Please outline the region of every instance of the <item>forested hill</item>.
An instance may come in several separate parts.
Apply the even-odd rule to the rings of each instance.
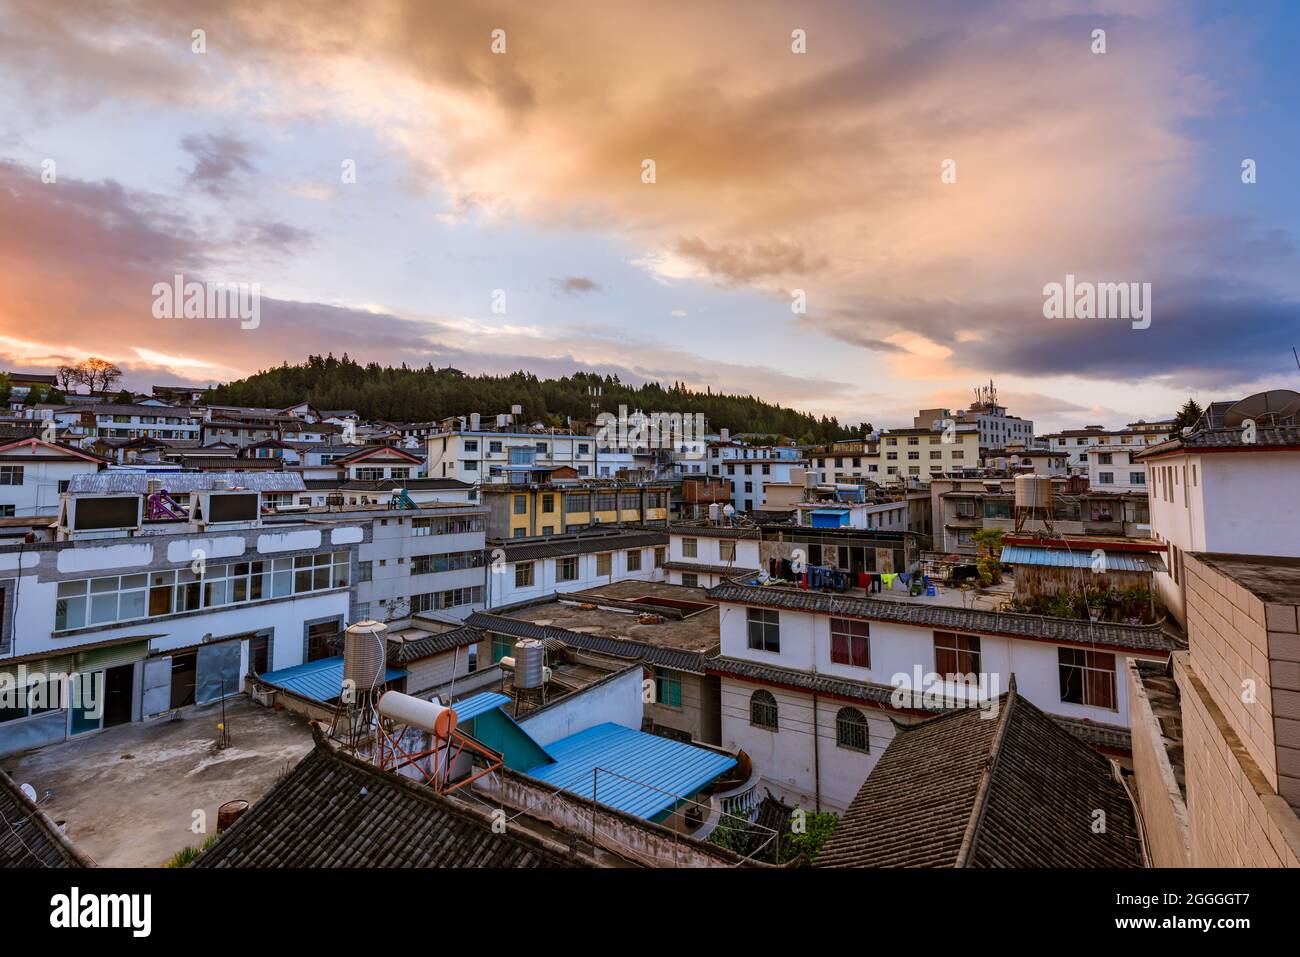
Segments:
[[[319,409],[354,409],[364,418],[394,421],[427,421],[479,411],[486,416],[509,411],[512,405],[522,405],[523,419],[563,427],[566,417],[584,421],[593,420],[593,409],[617,413],[620,404],[647,412],[703,413],[714,430],[725,427],[733,432],[787,437],[804,442],[821,442],[862,435],[862,427],[841,427],[835,418],[817,417],[748,397],[690,391],[678,382],[667,388],[657,383],[635,386],[624,384],[617,377],[580,373],[556,379],[542,379],[522,371],[503,376],[466,375],[453,369],[382,367],[376,363],[362,365],[345,356],[311,356],[301,365],[284,365],[211,389],[206,399],[215,404],[285,408],[306,399]],[[596,397],[590,393],[594,387],[602,392]]]

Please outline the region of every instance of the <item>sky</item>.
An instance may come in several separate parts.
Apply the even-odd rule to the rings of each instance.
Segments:
[[[1169,417],[1189,396],[1203,403],[1270,388],[1300,388],[1300,256],[1297,252],[1300,71],[1292,51],[1300,29],[1300,4],[1042,0],[914,2],[528,2],[103,0],[94,3],[0,0],[0,365],[32,372],[95,355],[118,362],[129,386],[214,383],[326,351],[364,361],[546,376],[588,371],[752,395],[850,423],[907,426],[918,408],[963,407],[992,378],[1010,412],[1033,419],[1039,431]],[[1150,322],[1045,313],[1045,288],[1070,276],[1083,283],[1150,283]],[[156,283],[256,284],[258,323],[157,313]]]

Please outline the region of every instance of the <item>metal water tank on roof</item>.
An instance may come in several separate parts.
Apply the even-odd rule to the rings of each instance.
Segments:
[[[1032,508],[1043,509],[1050,508],[1052,503],[1052,482],[1050,477],[1029,474],[1016,476],[1014,481],[1015,495],[1015,508]]]
[[[515,646],[514,687],[530,689],[541,687],[543,682],[544,648],[541,642],[534,639],[520,639]]]
[[[344,653],[344,679],[353,681],[352,687],[358,691],[366,691],[381,683],[386,669],[386,624],[367,619],[353,623],[345,630]]]

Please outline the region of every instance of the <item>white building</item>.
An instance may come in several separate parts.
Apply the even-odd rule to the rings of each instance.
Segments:
[[[1045,619],[910,602],[862,599],[787,588],[727,584],[708,593],[720,604],[720,656],[708,660],[709,673],[721,677],[722,747],[745,750],[763,776],[762,787],[801,807],[844,811],[894,735],[895,719],[908,724],[927,713],[926,702],[893,697],[897,685],[931,692],[950,707],[966,700],[973,707],[1005,691],[1013,673],[1020,693],[1089,742],[1122,751],[1126,747],[1129,716],[1125,669],[1128,658],[1166,660],[1171,644],[1158,628]],[[952,679],[961,675],[974,675],[972,686]]]
[[[596,442],[594,437],[559,432],[519,433],[472,430],[443,432],[428,437],[427,476],[439,478],[452,478],[471,484],[507,482],[535,471],[566,467],[572,467],[581,479],[596,476]]]
[[[96,472],[106,467],[106,463],[98,457],[79,450],[33,438],[23,438],[0,443],[0,517],[27,517],[39,515],[54,516],[58,511],[60,495],[68,489],[70,480],[79,474]]]
[[[761,568],[761,537],[757,529],[752,528],[697,524],[671,526],[668,560],[665,565],[668,583],[688,587],[711,588],[730,579],[755,575]]]
[[[1087,464],[1090,488],[1099,491],[1128,492],[1146,492],[1147,469],[1143,462],[1133,460],[1139,449],[1135,447],[1116,447],[1094,446],[1089,448]]]
[[[488,547],[487,607],[492,608],[543,598],[553,594],[579,591],[627,580],[654,582],[663,581],[668,536],[664,532],[631,530],[608,534],[585,534],[506,542]]]
[[[1300,427],[1258,427],[1253,442],[1245,442],[1242,428],[1219,428],[1197,431],[1171,439],[1140,454],[1139,461],[1147,467],[1152,534],[1169,545],[1168,571],[1155,574],[1156,587],[1161,601],[1179,621],[1185,623],[1186,585],[1183,573],[1183,552],[1193,552],[1286,557],[1300,557],[1300,497],[1296,493],[1300,464]]]
[[[336,654],[337,637],[348,619],[355,550],[370,534],[363,524],[264,526],[261,520],[263,494],[302,482],[287,474],[181,473],[189,493],[188,515],[150,519],[147,473],[103,472],[75,477],[61,502],[57,542],[0,546],[0,593],[4,606],[0,653],[0,727],[0,754],[25,750],[132,721],[145,720],[242,692],[246,674],[279,669]]]
[[[199,409],[143,404],[124,405],[110,403],[55,405],[43,403],[23,409],[25,417],[37,422],[53,422],[61,439],[79,443],[96,438],[130,439],[144,437],[163,440],[199,440],[204,414]]]

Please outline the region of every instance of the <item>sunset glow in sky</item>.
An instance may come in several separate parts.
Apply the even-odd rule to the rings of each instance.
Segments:
[[[0,364],[31,371],[98,354],[122,365],[128,385],[216,382],[327,350],[365,361],[558,375],[581,369],[758,395],[811,412],[884,426],[908,424],[916,408],[963,404],[992,377],[1012,412],[1033,418],[1040,430],[1168,416],[1191,394],[1203,402],[1300,383],[1292,346],[1300,344],[1299,165],[1300,72],[1293,54],[1300,4],[1050,0],[913,3],[603,3],[259,2],[0,2]],[[1096,282],[1151,282],[1154,312],[1149,330],[1122,321],[1043,318],[1043,287],[1070,274]],[[261,284],[261,323],[153,318],[151,288],[174,277]],[[791,52],[792,30],[806,31],[807,53]],[[1243,160],[1254,159],[1258,181],[1242,183]],[[791,311],[793,290],[806,293],[806,314]],[[1094,30],[1105,30],[1106,53],[1092,52]],[[654,159],[655,183],[642,182],[643,160]],[[944,160],[955,161],[956,182],[941,181]],[[496,29],[505,31],[506,53],[490,49]]]

